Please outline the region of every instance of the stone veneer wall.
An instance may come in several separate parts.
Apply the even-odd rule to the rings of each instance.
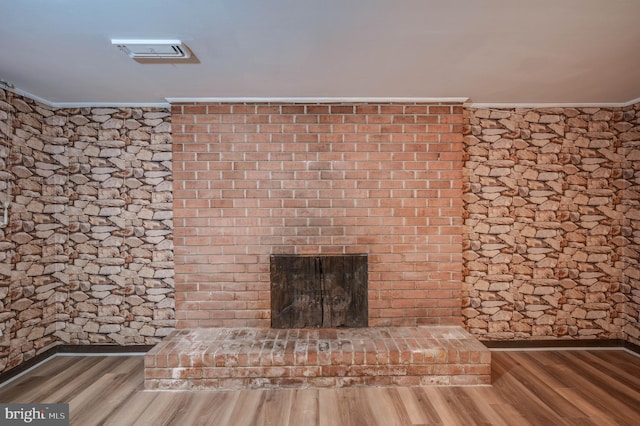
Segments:
[[[476,109],[466,110],[465,145],[466,152],[464,200],[465,206],[464,269],[465,281],[463,314],[468,330],[484,339],[575,338],[624,338],[639,343],[638,313],[640,306],[640,209],[640,103],[624,108]]]
[[[11,238],[11,227],[1,227],[0,232],[0,334],[0,372],[21,362],[21,358],[10,365],[8,364],[11,348],[11,330],[16,321],[17,312],[11,309],[12,296],[17,293],[11,279],[16,245]],[[8,170],[11,159],[11,141],[13,137],[12,117],[14,109],[12,105],[12,94],[0,89],[0,203],[10,199],[8,194],[9,188],[13,185],[14,175]]]
[[[621,202],[624,213],[623,230],[626,243],[619,251],[620,257],[623,261],[623,268],[621,287],[626,298],[620,317],[627,321],[623,326],[626,340],[640,347],[640,103],[636,103],[632,108],[625,108],[623,115],[623,121],[616,123],[621,133],[620,137],[625,158],[623,165],[624,188],[621,192]]]
[[[157,342],[174,327],[171,154],[170,113],[167,109],[141,108],[104,108],[54,109],[10,92],[0,90],[0,202],[11,192],[10,225],[0,229],[0,327],[0,371],[11,368],[53,345],[61,343],[150,344]]]
[[[6,370],[57,343],[155,343],[173,327],[172,198],[170,117],[167,110],[140,108],[55,110],[26,98],[0,89],[0,203],[11,191],[11,225],[0,230],[0,371]],[[625,108],[603,109],[595,108],[466,110],[465,261],[464,317],[467,328],[484,339],[573,338],[623,338],[640,345],[640,104]]]

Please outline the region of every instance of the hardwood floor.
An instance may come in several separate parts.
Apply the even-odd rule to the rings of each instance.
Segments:
[[[591,425],[640,425],[640,358],[621,350],[577,350],[572,351],[497,351],[492,354],[493,385],[480,387],[418,387],[281,390],[205,391],[143,391],[143,358],[139,356],[57,356],[21,377],[0,388],[0,402],[41,403],[66,402],[70,404],[71,425],[105,425],[316,425],[320,426],[351,425]]]

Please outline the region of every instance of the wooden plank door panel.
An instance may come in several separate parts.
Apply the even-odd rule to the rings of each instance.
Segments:
[[[273,328],[338,327],[366,327],[368,323],[368,296],[367,287],[368,271],[366,255],[320,256],[273,255],[271,259],[271,308]]]

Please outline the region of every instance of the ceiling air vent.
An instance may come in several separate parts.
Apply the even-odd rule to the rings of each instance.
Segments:
[[[116,45],[122,52],[135,59],[188,59],[191,55],[189,49],[179,40],[135,40],[113,39],[111,41],[112,45]]]

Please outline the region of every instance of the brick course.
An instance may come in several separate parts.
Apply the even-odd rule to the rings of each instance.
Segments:
[[[176,104],[172,106],[176,267],[176,316],[179,327],[236,326],[270,326],[269,254],[320,254],[365,253],[369,255],[369,325],[459,324],[461,284],[462,105],[398,104],[257,104]]]
[[[177,268],[179,325],[269,325],[268,247],[279,253],[353,253],[365,247],[377,263],[370,269],[370,326],[458,321],[462,299],[465,325],[472,333],[485,339],[621,338],[640,343],[638,237],[639,230],[640,104],[617,108],[468,109],[464,195],[462,189],[462,107],[458,105],[375,104],[331,105],[238,104],[176,105],[170,118],[166,110],[82,108],[57,110],[0,89],[0,193],[12,192],[11,225],[0,230],[0,369],[9,369],[58,343],[155,343],[173,327],[171,176],[172,162],[180,193],[175,202],[180,264]],[[144,233],[147,240],[139,247],[101,246],[104,221],[117,232]],[[148,174],[142,187],[106,187],[141,169]],[[121,199],[127,205],[126,220],[112,210]],[[524,193],[497,188],[512,183],[513,178]],[[112,162],[117,170],[87,171]],[[501,236],[510,243],[505,247],[490,247]],[[464,270],[455,262],[464,244]],[[544,259],[536,261],[535,250],[546,250]],[[468,220],[463,238],[459,216]],[[539,210],[541,197],[552,201]],[[461,300],[459,280],[466,279]],[[530,248],[534,257],[520,259]],[[173,140],[173,162],[168,150]]]
[[[430,326],[426,327],[394,327],[331,329],[295,329],[281,330],[262,328],[219,328],[176,330],[145,356],[145,389],[235,389],[250,388],[379,386],[462,385],[485,385],[491,382],[491,352],[460,326]]]

